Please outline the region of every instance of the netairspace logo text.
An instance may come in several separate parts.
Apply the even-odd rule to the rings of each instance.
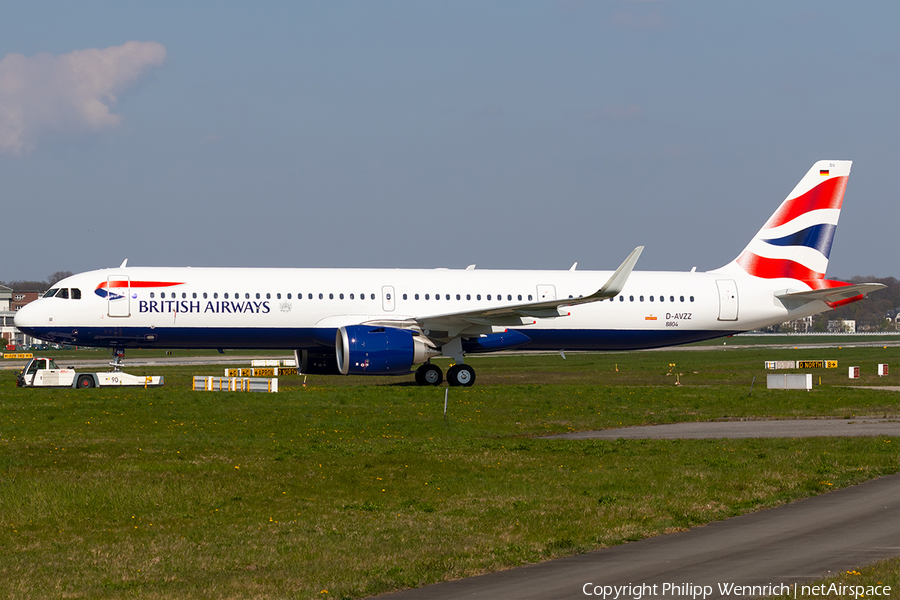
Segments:
[[[709,598],[717,591],[717,597],[744,597],[786,595],[796,598],[886,598],[891,595],[892,587],[884,585],[870,586],[840,584],[836,583],[813,585],[790,584],[738,585],[731,583],[719,583],[715,588],[710,585],[681,584],[669,583],[659,584],[597,585],[587,582],[582,588],[584,595],[597,597],[606,600],[637,600],[654,597],[668,597],[697,600]]]

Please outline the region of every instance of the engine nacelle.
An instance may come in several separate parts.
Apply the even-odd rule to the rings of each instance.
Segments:
[[[440,351],[430,345],[423,339],[408,330],[389,327],[376,327],[361,325],[338,327],[335,340],[335,345],[338,371],[343,374],[396,375],[409,373],[413,365],[423,363],[433,356],[439,355]]]
[[[298,369],[298,373],[303,375],[316,374],[334,375],[339,374],[334,352],[329,349],[324,349],[320,350],[295,350],[295,357],[297,361]]]
[[[530,343],[532,340],[523,333],[513,330],[507,330],[502,332],[485,335],[474,338],[465,339],[461,342],[464,353],[473,353],[490,352],[502,350],[508,350],[520,347]]]

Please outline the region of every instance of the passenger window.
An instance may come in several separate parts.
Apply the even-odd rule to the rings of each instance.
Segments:
[[[408,293],[404,293],[402,297],[404,301],[408,299],[407,294]]]
[[[182,294],[182,298],[185,299],[186,299],[187,295],[186,292],[183,292]]]
[[[435,300],[440,300],[440,294],[435,294]]]
[[[224,293],[223,295],[224,299],[228,299],[229,298],[229,294],[228,293]]]
[[[517,298],[520,302],[522,300],[522,296],[520,293],[517,297]]]
[[[218,298],[218,294],[217,292],[213,294],[213,298],[216,299]],[[152,298],[152,293],[151,296]]]
[[[371,294],[371,299],[374,300],[375,300],[375,295],[373,294]]]
[[[528,300],[530,301],[534,300],[533,299],[531,294],[528,295]]]
[[[334,297],[333,293],[329,293],[329,299],[334,299]]]
[[[466,297],[466,298],[469,302],[471,299],[471,294],[467,294]]]
[[[632,302],[634,301],[634,296],[632,295],[630,296],[629,297],[629,301]]]
[[[321,301],[324,297],[322,293],[319,293],[318,297]]]
[[[460,294],[456,294],[456,300],[461,300],[461,296]]]
[[[287,292],[286,297],[288,300],[292,299],[292,294]],[[302,298],[302,295],[298,295],[298,299]]]
[[[430,299],[430,295],[429,294],[425,294],[425,300],[429,300]]]
[[[417,292],[414,296],[415,301],[416,300],[419,300],[419,295]]]
[[[689,298],[690,302],[694,302],[694,296],[690,296]]]
[[[149,295],[152,300],[155,296],[155,293],[154,292],[150,292],[150,295]]]
[[[654,296],[651,295],[649,298],[649,301],[652,302],[654,301]]]
[[[202,299],[207,299],[208,297],[207,293],[206,292],[202,293]]]
[[[624,296],[619,296],[619,300],[620,302],[624,302]]]
[[[645,301],[644,300],[644,296],[643,295],[639,296],[640,303],[641,302]]]
[[[480,294],[477,294],[476,297],[476,299],[480,301],[482,298]]]
[[[513,300],[512,299],[512,295],[511,294],[507,295],[508,302],[509,301]]]
[[[339,294],[339,299],[343,300],[344,298],[344,294],[342,293]]]
[[[491,294],[488,294],[486,297],[489,302],[491,299]]]
[[[245,293],[245,299],[250,299],[250,295],[249,293]],[[259,298],[259,294],[257,293],[256,297]]]
[[[445,297],[446,300],[450,300],[450,295],[448,294],[446,294]]]
[[[675,301],[674,296],[670,296],[670,302],[674,302]]]

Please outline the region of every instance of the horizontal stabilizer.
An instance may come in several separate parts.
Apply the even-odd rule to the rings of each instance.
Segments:
[[[809,291],[777,293],[776,297],[786,302],[804,304],[813,301],[819,300],[833,307],[839,306],[862,298],[870,293],[886,287],[883,283],[861,283]]]

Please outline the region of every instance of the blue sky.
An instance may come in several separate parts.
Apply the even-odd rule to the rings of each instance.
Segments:
[[[131,265],[370,267],[550,268],[613,269],[637,245],[647,246],[637,268],[644,270],[713,270],[734,258],[817,159],[849,159],[855,161],[827,274],[898,276],[900,104],[900,2],[266,2],[0,2],[0,207],[3,223],[0,280],[43,279],[53,272]],[[82,64],[74,78],[60,76],[61,64]]]

